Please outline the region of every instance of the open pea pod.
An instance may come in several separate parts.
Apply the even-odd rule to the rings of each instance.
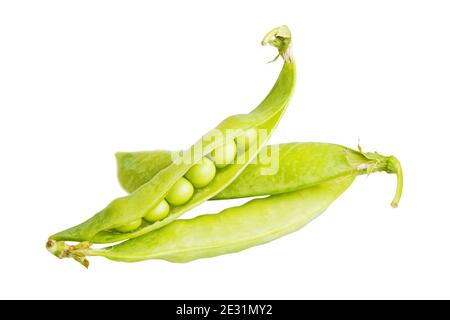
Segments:
[[[96,249],[90,247],[89,243],[82,243],[75,246],[71,246],[62,242],[49,242],[49,250],[59,258],[73,258],[88,267],[87,256],[102,256],[115,261],[136,262],[151,259],[161,259],[173,262],[184,262],[236,252],[258,245],[263,244],[300,229],[319,215],[350,186],[356,176],[348,175],[325,182],[306,189],[252,200],[241,206],[228,208],[217,214],[202,215],[188,220],[177,220],[164,227],[139,237],[109,247]]]
[[[384,156],[375,152],[364,153],[361,149],[355,150],[335,144],[308,142],[303,143],[296,142],[276,145],[269,145],[261,149],[257,161],[249,164],[241,174],[229,185],[210,199],[217,200],[259,196],[279,194],[303,189],[343,176],[353,174],[359,175],[382,171],[397,174],[397,191],[392,204],[396,206],[401,196],[403,175],[400,163],[394,156]],[[128,152],[120,152],[116,154],[119,183],[128,192],[132,192],[153,178],[157,173],[172,164],[171,151],[158,150],[156,151]]]
[[[115,199],[108,206],[86,221],[76,226],[53,235],[49,240],[86,241],[97,243],[110,243],[139,236],[168,224],[187,211],[216,195],[231,183],[257,155],[260,150],[265,144],[284,113],[293,92],[296,74],[295,64],[290,47],[291,39],[290,30],[285,26],[271,30],[264,38],[262,44],[269,44],[277,48],[284,61],[282,69],[275,84],[264,100],[250,113],[231,116],[220,123],[217,127],[206,134],[182,154],[190,156],[189,161],[176,161],[157,173],[154,177],[127,196]],[[257,132],[258,143],[251,147],[238,152],[232,164],[218,167],[215,177],[207,186],[195,190],[189,200],[183,204],[171,206],[168,216],[157,222],[147,222],[140,219],[163,201],[171,190],[188,171],[192,167],[206,156],[226,145],[230,139],[238,140],[250,130]],[[128,233],[122,226],[130,225],[137,220],[140,226]]]

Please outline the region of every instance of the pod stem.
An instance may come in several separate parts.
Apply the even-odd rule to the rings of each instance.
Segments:
[[[399,161],[396,157],[392,156],[389,156],[387,160],[387,167],[386,172],[391,173],[395,173],[397,176],[397,184],[395,196],[391,203],[392,208],[397,208],[402,194],[403,186],[403,173],[401,165]]]
[[[286,25],[284,25],[273,29],[267,33],[261,42],[262,45],[270,44],[271,45],[278,49],[279,53],[271,62],[275,61],[281,56],[284,60],[284,61],[289,63],[293,61],[293,56],[291,50],[291,33],[289,29]]]

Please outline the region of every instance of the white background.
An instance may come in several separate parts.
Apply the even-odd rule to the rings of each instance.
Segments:
[[[0,5],[0,235],[1,247],[0,298],[147,298],[152,299],[247,298],[450,298],[450,253],[449,170],[450,8],[446,1],[78,1],[3,1]],[[274,48],[262,48],[258,42],[269,29],[284,23],[291,28],[299,74],[295,95],[271,142],[310,141],[333,142],[355,148],[359,137],[364,150],[397,155],[405,170],[405,193],[397,211],[388,206],[395,189],[395,176],[383,174],[362,177],[320,217],[301,231],[273,242],[240,253],[181,264],[153,260],[134,264],[117,263],[93,257],[89,271],[72,261],[60,261],[46,252],[44,245],[50,234],[85,220],[115,197],[125,194],[116,182],[114,152],[119,150],[172,149],[185,148],[228,115],[250,111],[267,94],[281,67],[281,62],[266,64],[275,54]],[[200,207],[196,212],[215,212],[233,203],[212,203]]]

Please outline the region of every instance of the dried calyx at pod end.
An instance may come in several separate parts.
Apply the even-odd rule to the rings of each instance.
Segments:
[[[72,258],[83,265],[85,268],[89,268],[89,261],[85,257],[84,250],[89,250],[90,246],[90,242],[83,242],[76,245],[69,245],[62,241],[57,241],[50,239],[46,242],[46,247],[49,252],[60,259],[67,258]]]

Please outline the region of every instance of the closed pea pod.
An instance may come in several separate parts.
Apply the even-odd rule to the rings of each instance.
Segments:
[[[105,243],[114,242],[139,236],[168,224],[187,211],[214,196],[234,180],[257,154],[260,149],[267,141],[283,114],[293,91],[295,80],[295,65],[290,50],[290,31],[284,26],[273,30],[263,39],[263,44],[268,43],[276,47],[284,61],[283,67],[275,84],[270,92],[257,108],[247,114],[234,115],[226,119],[212,131],[208,133],[184,153],[195,155],[188,163],[182,162],[172,163],[163,170],[159,171],[152,179],[137,189],[131,194],[114,200],[105,208],[91,218],[80,224],[51,236],[50,240],[63,241],[89,241],[95,243]],[[229,164],[230,156],[226,153],[225,161],[226,166],[220,163],[215,177],[207,186],[194,191],[189,199],[183,197],[183,201],[175,201],[167,217],[160,221],[154,222],[143,221],[137,229],[129,232],[118,232],[123,226],[142,218],[166,198],[170,204],[170,195],[168,200],[167,197],[172,187],[182,180],[187,172],[204,157],[215,150],[220,150],[227,141],[207,139],[214,133],[221,133],[224,137],[226,132],[236,130],[247,130],[252,128],[266,130],[269,134],[255,150],[249,150],[241,155],[237,155],[236,163]],[[231,135],[231,141],[239,137]],[[197,149],[202,151],[196,154]]]
[[[401,186],[402,173],[400,164],[394,156],[384,156],[377,153],[367,153],[334,144],[307,142],[303,143],[296,142],[277,145],[270,145],[262,149],[260,154],[268,154],[268,161],[260,161],[248,165],[242,173],[229,185],[223,190],[212,198],[216,200],[279,194],[303,189],[342,176],[352,174],[367,174],[380,171],[397,174],[399,181],[398,185]],[[171,163],[170,152],[161,150],[145,152],[123,152],[116,154],[119,182],[126,191],[131,192],[152,178],[158,171],[163,169]],[[264,174],[267,169],[275,166],[279,168],[272,174]],[[395,206],[401,194],[397,194],[393,202]]]

